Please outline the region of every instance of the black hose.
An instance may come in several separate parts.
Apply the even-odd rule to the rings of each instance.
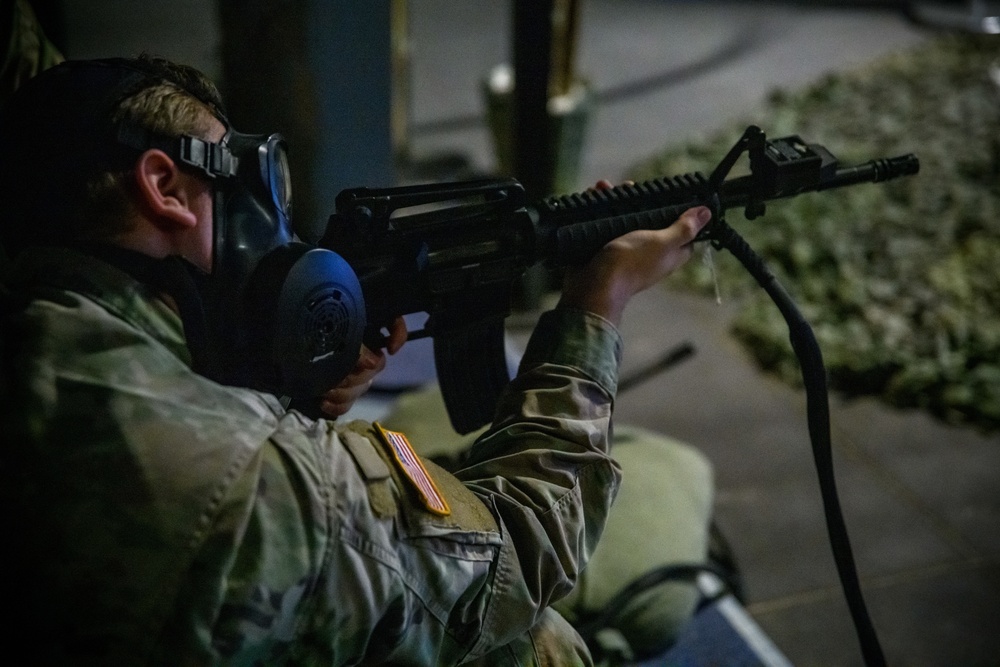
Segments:
[[[824,510],[829,539],[842,587],[855,627],[866,664],[870,667],[885,667],[885,658],[863,598],[846,526],[839,503],[833,466],[826,374],[820,349],[811,328],[787,292],[761,259],[735,230],[722,220],[716,220],[713,244],[731,251],[773,300],[788,325],[791,344],[800,364],[806,393],[808,427]]]

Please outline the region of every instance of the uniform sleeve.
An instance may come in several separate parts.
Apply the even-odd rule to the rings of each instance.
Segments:
[[[620,467],[608,456],[609,430],[622,346],[618,331],[606,320],[582,311],[558,309],[542,316],[530,341],[517,375],[501,400],[494,424],[474,446],[468,463],[456,476],[496,512],[503,538],[482,633],[483,646],[502,644],[525,630],[547,605],[569,593],[598,541],[621,479]]]
[[[617,331],[605,321],[580,311],[558,310],[543,316],[516,377],[502,400],[494,425],[477,443],[467,466],[453,475],[423,460],[424,470],[449,505],[448,513],[432,512],[390,448],[368,424],[356,423],[332,429],[327,422],[311,423],[290,412],[240,484],[222,535],[235,548],[214,623],[214,652],[224,659],[262,658],[329,664],[357,663],[452,664],[488,652],[529,631],[550,603],[569,592],[596,544],[619,483],[620,470],[607,454],[609,424],[621,345]]]

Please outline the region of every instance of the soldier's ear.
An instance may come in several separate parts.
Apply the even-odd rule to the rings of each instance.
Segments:
[[[133,171],[137,197],[137,206],[140,212],[151,220],[157,226],[165,230],[179,230],[192,228],[198,224],[197,214],[192,208],[191,176],[181,171],[175,162],[163,151],[156,149],[148,149],[137,160]]]

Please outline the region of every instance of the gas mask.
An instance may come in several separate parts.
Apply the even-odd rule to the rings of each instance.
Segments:
[[[360,285],[352,268],[337,253],[301,242],[291,230],[291,183],[285,142],[280,135],[247,135],[229,129],[218,144],[194,137],[166,138],[124,126],[118,129],[118,142],[138,150],[158,147],[180,164],[213,182],[213,268],[207,275],[192,266],[204,316],[207,345],[215,359],[208,375],[224,383],[255,388],[296,399],[312,399],[337,385],[352,370],[359,356],[365,324],[365,309]]]

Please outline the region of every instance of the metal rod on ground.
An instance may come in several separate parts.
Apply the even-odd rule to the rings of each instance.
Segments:
[[[630,389],[692,356],[695,350],[694,346],[688,341],[674,347],[656,361],[633,373],[621,379],[618,385],[618,393],[620,394]]]

